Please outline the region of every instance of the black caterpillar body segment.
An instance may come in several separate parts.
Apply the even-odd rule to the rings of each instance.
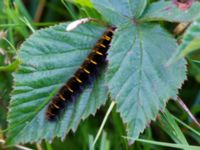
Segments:
[[[94,76],[98,75],[101,66],[105,66],[106,62],[106,58],[108,49],[109,49],[111,40],[114,33],[115,27],[108,27],[108,28],[101,37],[96,44],[89,55],[87,57],[80,67],[66,83],[65,85],[61,87],[57,94],[53,97],[51,102],[48,107],[46,112],[46,116],[47,120],[52,121],[56,119],[60,114],[60,113],[66,106],[69,101],[71,101],[77,97],[83,90],[86,85],[87,84],[92,80],[90,79],[95,77]]]

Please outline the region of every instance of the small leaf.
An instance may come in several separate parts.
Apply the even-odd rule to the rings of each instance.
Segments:
[[[147,2],[147,0],[122,0],[124,1],[118,0],[97,0],[91,0],[94,5],[95,8],[111,23],[117,25],[126,23],[131,20],[138,18],[143,12],[146,6]]]
[[[169,58],[176,49],[176,41],[165,31],[158,25],[150,24],[142,24],[139,26],[135,26],[131,23],[127,25],[118,27],[112,42],[112,46],[109,51],[109,64],[108,77],[109,90],[111,93],[111,97],[117,102],[117,106],[123,120],[127,125],[128,135],[134,139],[138,138],[139,135],[145,128],[157,115],[159,110],[164,108],[166,101],[177,94],[178,89],[186,78],[186,71],[185,62],[183,59],[172,66],[166,66],[166,63]]]
[[[181,44],[178,49],[179,53],[181,50],[181,56],[185,56],[189,53],[200,48],[200,16],[197,20],[192,23],[190,27],[189,27],[184,35],[183,40]]]
[[[200,49],[200,16],[197,20],[192,23],[190,27],[189,27],[184,35],[182,42],[178,48],[178,49],[169,60],[168,62],[168,66],[169,65],[175,62],[181,58],[189,54],[190,52]]]
[[[85,119],[89,114],[94,114],[99,107],[104,104],[107,98],[107,89],[104,82],[104,75],[102,75],[90,86],[86,88],[79,98],[68,105],[66,110],[59,120],[55,122],[50,122],[46,120],[45,115],[46,108],[56,90],[64,84],[80,66],[102,34],[105,28],[88,24],[82,25],[71,32],[66,32],[65,29],[68,24],[62,24],[47,29],[38,31],[31,36],[20,48],[19,57],[22,63],[18,71],[14,74],[15,82],[14,90],[12,94],[12,98],[8,115],[8,120],[9,124],[8,131],[8,144],[11,145],[19,143],[25,143],[29,142],[40,141],[43,139],[52,140],[55,136],[60,137],[63,139],[70,129],[75,131],[81,119]]]
[[[183,49],[183,51],[181,53],[181,57],[183,57],[190,53],[191,52],[195,51],[196,50],[200,49],[200,36],[196,38],[195,38],[189,43],[185,49]]]
[[[198,2],[194,2],[192,6],[186,10],[182,10],[175,5],[172,1],[165,2],[161,1],[163,2],[157,2],[153,3],[148,7],[147,8],[144,13],[142,17],[141,16],[141,20],[146,21],[152,21],[161,20],[173,22],[190,22],[195,20],[200,14],[199,12],[200,8],[200,3]]]
[[[10,64],[6,66],[0,66],[0,72],[3,71],[11,71],[11,72],[16,70],[18,67],[20,63],[20,60],[16,59],[15,61]]]
[[[188,59],[188,65],[190,69],[189,68],[188,73],[191,77],[192,76],[197,80],[195,81],[200,82],[200,62],[196,60],[195,61],[190,59]]]

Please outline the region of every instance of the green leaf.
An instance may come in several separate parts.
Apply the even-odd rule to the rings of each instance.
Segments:
[[[166,109],[165,108],[164,112],[160,113],[160,118],[159,120],[160,124],[159,124],[162,128],[173,140],[175,142],[178,144],[180,144],[189,145],[183,133],[178,125],[170,112]]]
[[[174,148],[180,149],[195,150],[199,150],[200,146],[188,145],[180,144],[176,144],[164,142],[156,141],[142,139],[138,139],[135,141],[144,143],[148,144],[161,146],[165,147]],[[133,140],[131,137],[123,137],[126,139]]]
[[[181,55],[184,56],[185,56],[189,53],[200,48],[200,17],[195,21],[193,22],[184,35],[183,40],[180,46],[179,47],[178,51],[181,51]]]
[[[192,23],[190,27],[189,27],[184,35],[182,42],[178,48],[178,49],[169,60],[168,63],[169,65],[175,62],[181,58],[189,54],[189,53],[200,49],[200,17],[198,17],[198,19]]]
[[[182,125],[184,125],[182,126],[186,128],[198,136],[200,136],[200,131],[198,131],[189,125],[185,123],[181,120],[173,115],[171,115],[176,121]]]
[[[20,63],[20,60],[17,59],[10,64],[6,66],[0,66],[0,72],[5,71],[11,71],[11,72],[16,70]]]
[[[101,138],[100,149],[101,150],[110,150],[110,142],[107,138],[107,133],[104,131]]]
[[[196,60],[194,60],[188,59],[188,66],[190,69],[189,68],[188,73],[191,77],[192,76],[197,80],[195,81],[200,82],[200,61]]]
[[[91,2],[89,1],[91,0],[66,0],[77,4],[78,4],[84,7],[88,7],[93,8],[93,6]]]
[[[194,50],[199,50],[200,48],[200,36],[196,38],[195,38],[187,45],[185,49],[183,49],[183,51],[181,53],[181,57],[183,57],[190,53],[191,52],[196,51]]]
[[[139,26],[135,26],[131,23],[127,25],[119,27],[116,32],[112,42],[112,47],[110,48],[108,57],[109,59],[108,77],[109,90],[111,93],[111,97],[117,102],[117,106],[123,120],[127,125],[128,135],[134,139],[138,138],[139,135],[145,128],[157,115],[159,110],[163,109],[168,99],[176,95],[183,82],[186,78],[186,71],[185,62],[183,59],[171,66],[166,66],[167,61],[176,49],[176,41],[165,31],[158,25],[150,24],[142,24]]]
[[[151,4],[145,11],[142,17],[141,16],[141,20],[146,21],[154,21],[161,20],[173,22],[187,22],[194,21],[200,14],[199,9],[200,11],[200,3],[198,2],[194,2],[192,6],[187,10],[183,10],[179,9],[172,1],[165,2],[163,1],[161,2],[156,2]]]
[[[143,12],[146,6],[147,2],[147,0],[122,0],[124,1],[118,0],[97,0],[91,0],[94,5],[94,6],[106,19],[109,22],[116,25],[127,23],[128,21],[138,18]]]
[[[102,75],[90,86],[86,88],[79,98],[68,105],[66,110],[59,120],[55,122],[50,122],[46,120],[45,115],[46,108],[56,90],[64,84],[80,66],[102,34],[105,28],[89,24],[82,25],[71,32],[66,32],[65,29],[68,24],[63,24],[35,32],[20,48],[19,57],[22,63],[19,68],[19,69],[14,75],[15,84],[8,115],[8,120],[9,124],[8,131],[8,137],[7,141],[10,146],[17,143],[25,143],[29,142],[40,141],[43,139],[52,140],[55,136],[60,137],[63,139],[71,128],[74,132],[81,120],[96,112],[97,108],[104,104],[107,98],[107,87],[104,82],[104,75]]]

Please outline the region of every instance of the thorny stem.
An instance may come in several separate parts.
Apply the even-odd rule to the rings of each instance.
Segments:
[[[180,97],[177,97],[177,101],[179,104],[185,111],[190,117],[197,126],[200,127],[200,124],[194,116],[187,107],[184,103]]]

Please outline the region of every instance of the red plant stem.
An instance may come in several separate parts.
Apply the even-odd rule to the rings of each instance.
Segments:
[[[179,104],[185,111],[190,117],[197,126],[200,127],[200,124],[194,116],[190,111],[186,105],[184,103],[180,97],[177,97],[177,100]]]

